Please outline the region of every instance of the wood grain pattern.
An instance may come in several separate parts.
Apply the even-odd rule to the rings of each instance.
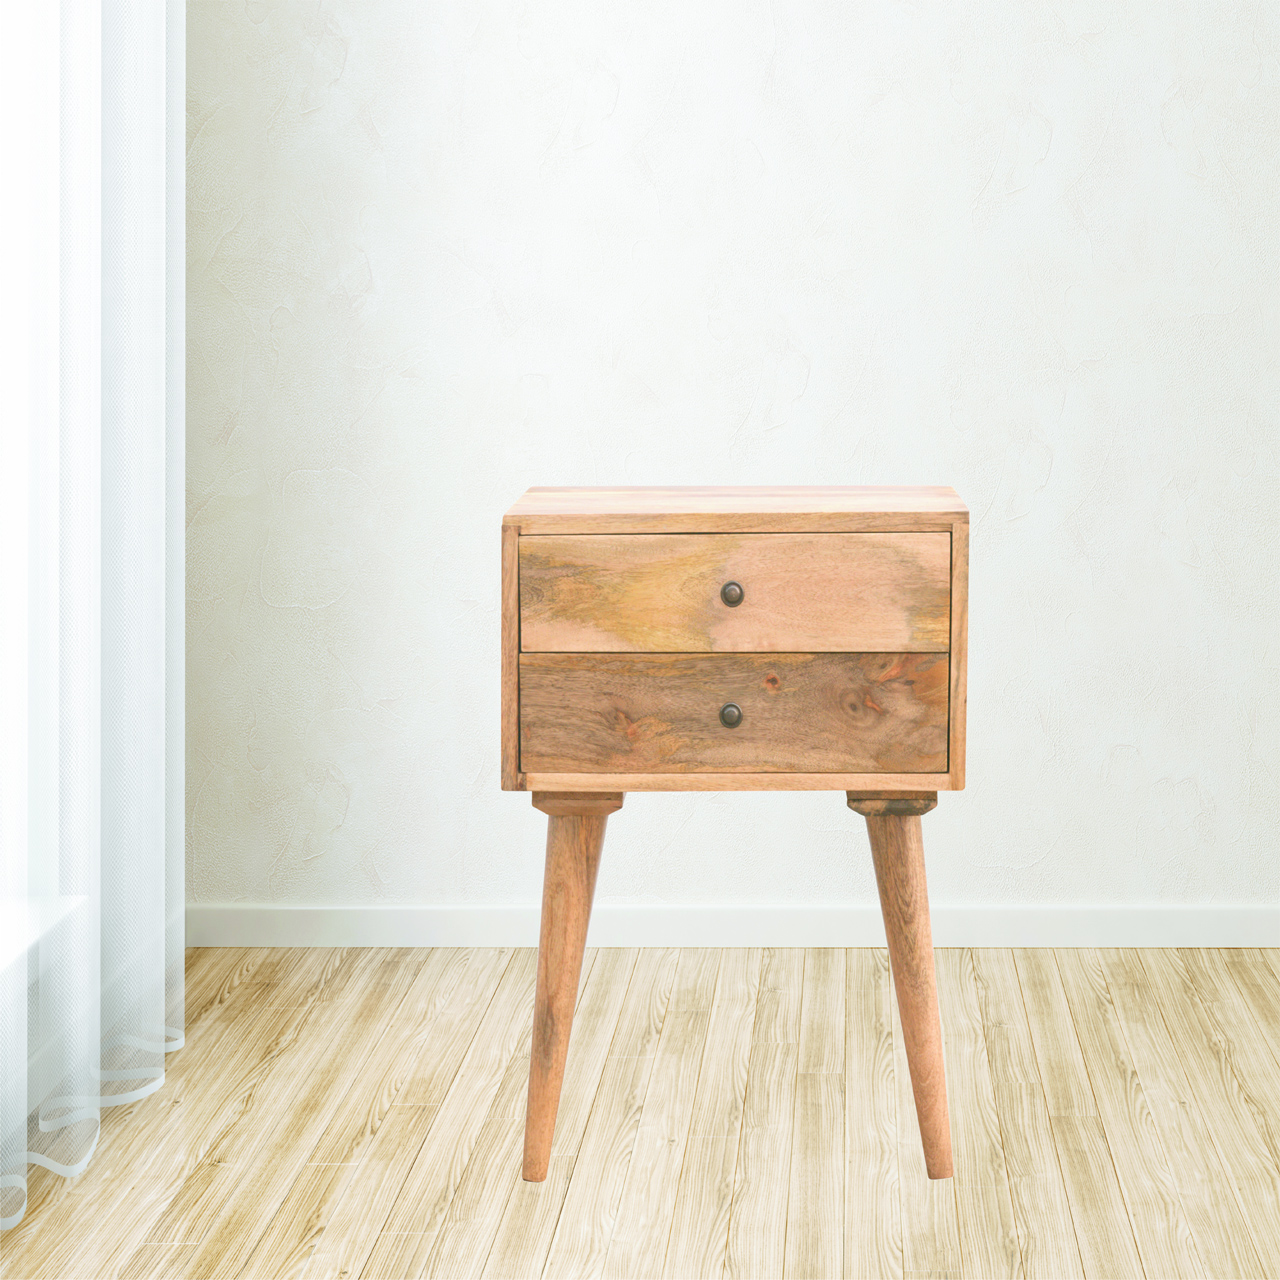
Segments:
[[[420,1054],[435,1046],[430,1034],[441,1014],[455,997],[467,971],[468,953],[452,949],[430,950],[399,1007],[388,1013],[386,1028],[359,1070],[350,1076],[350,1085],[268,1228],[260,1237],[244,1268],[249,1274],[293,1274],[304,1266],[322,1235],[331,1244],[337,1236],[327,1230],[349,1182],[392,1112],[394,1103]]]
[[[485,1119],[498,1094],[512,1057],[527,1041],[532,1021],[532,998],[537,958],[526,950],[515,952],[484,1012],[483,1020],[439,1107],[433,1124],[405,1177],[362,1273],[383,1280],[420,1275],[483,1129]]]
[[[958,1280],[963,1275],[954,1178],[933,1179],[928,1176],[920,1135],[904,1041],[900,1010],[895,991],[891,1004],[897,1127],[896,1138],[904,1276],[924,1276],[941,1280]]]
[[[889,787],[912,791],[925,787],[946,791],[950,783],[950,775],[925,773],[760,773],[756,772],[613,773],[531,772],[522,776],[523,788],[553,791],[603,790],[636,792],[643,791],[860,791]]]
[[[674,982],[680,953],[672,949],[642,951],[632,974],[627,1000],[607,1056],[543,1272],[544,1280],[570,1280],[574,1277],[596,1277],[602,1273],[617,1217],[649,1081]]]
[[[456,951],[448,957],[429,1001],[410,1003],[403,1012],[411,1042],[395,1072],[393,1104],[365,1144],[354,1175],[336,1189],[335,1202],[314,1251],[299,1272],[305,1280],[336,1280],[359,1275],[408,1174],[412,1168],[514,953],[509,948]],[[337,1118],[314,1154],[352,1153],[349,1129],[345,1136]],[[366,1098],[366,1107],[377,1108],[381,1102]]]
[[[930,654],[622,655],[525,654],[521,658],[521,765],[527,772],[599,770],[604,773],[756,772],[765,769],[793,772],[866,770],[936,772],[946,769],[947,701],[947,656]],[[742,707],[742,723],[732,730],[719,723],[720,708],[731,701]]]
[[[1276,982],[1276,973],[1269,963],[1265,949],[1258,948],[1237,948],[1224,951],[1203,951],[1194,962],[1195,966],[1207,965],[1216,968],[1221,973],[1228,973],[1234,981],[1247,1007],[1250,1024],[1260,1029],[1271,1050],[1273,1058],[1280,1066],[1280,986]]]
[[[791,1158],[785,1264],[787,1278],[817,1280],[844,1275],[844,1113],[846,958],[842,949],[812,948],[806,950],[797,1064],[795,1115]]]
[[[936,952],[939,998],[947,1030],[949,1103],[955,1131],[955,1161],[961,1176],[956,1178],[955,1193],[961,1249],[965,1270],[992,1277],[1023,1277],[1025,1273],[1013,1211],[1004,1147],[995,1101],[971,949],[947,949]]]
[[[1205,1277],[1207,1273],[1195,1245],[1167,1156],[1096,957],[1072,949],[1055,952],[1064,989],[1138,1251],[1146,1274],[1167,1277]]]
[[[1063,1181],[1013,953],[1005,949],[982,949],[971,952],[974,982],[990,1073],[1024,1275],[1030,1280],[1054,1280],[1084,1277],[1074,1224]]]
[[[504,790],[519,790],[519,682],[518,659],[520,643],[518,529],[504,524],[501,535],[501,785]]]
[[[658,1280],[662,1273],[710,1014],[704,1010],[679,1010],[668,1007],[650,1078],[602,1273],[613,1280]]]
[[[901,1209],[897,1157],[897,1120],[891,1004],[892,996],[887,950],[857,947],[846,952],[845,1088],[844,1275],[852,1280],[897,1280],[903,1270]]]
[[[432,1280],[474,1280],[491,1247],[508,1200],[520,1178],[519,1165],[522,1142],[520,1127],[528,1081],[529,1058],[519,1051],[511,1058],[462,1175],[452,1196],[430,1251],[417,1275]]]
[[[1217,1110],[1202,1088],[1190,1084],[1195,1072],[1185,1071],[1182,1057],[1150,990],[1148,977],[1137,953],[1111,949],[1094,953],[1107,981],[1112,1000],[1174,1175],[1180,1200],[1190,1222],[1198,1250],[1210,1275],[1226,1278],[1280,1273],[1280,1251],[1271,1232],[1262,1243],[1264,1257],[1270,1252],[1265,1269],[1242,1211],[1241,1186],[1232,1169],[1249,1158],[1237,1149],[1239,1117],[1232,1113],[1223,1124],[1210,1123]]]
[[[1050,1115],[1097,1116],[1097,1107],[1053,953],[1043,949],[1018,949],[1013,953],[1030,1026],[1037,1061]]]
[[[297,1015],[245,998],[251,986],[244,982],[229,1001],[206,1008],[201,1019],[187,1027],[186,1046],[166,1063],[166,1085],[143,1103],[105,1110],[97,1151],[88,1172],[72,1180],[38,1169],[30,1180],[27,1214],[17,1226],[0,1235],[0,1257],[7,1275],[106,1276],[127,1263],[201,1158],[215,1131],[216,1118],[243,1091],[245,1081],[267,1072],[279,1047],[278,1026]],[[263,950],[252,969],[259,971],[278,958],[277,977],[294,965],[307,965],[315,954],[298,951],[275,956]],[[112,1221],[118,1216],[122,1191],[132,1188],[127,1219],[110,1232],[84,1231],[83,1222]],[[163,1113],[158,1117],[152,1099],[162,1099]]]
[[[732,1280],[770,1280],[784,1275],[790,1171],[789,1158],[792,1147],[804,964],[803,950],[769,949],[764,953],[750,1058],[724,1272]]]
[[[1049,1110],[1051,1127],[1087,1278],[1144,1275],[1130,1219],[1101,1122],[1074,1023],[1052,951],[1023,949],[1014,952]],[[1099,1224],[1091,1229],[1081,1229],[1084,1223]]]
[[[1054,1142],[1077,1229],[1077,1237],[1085,1274],[1090,1280],[1109,1280],[1113,1278],[1145,1275],[1100,1119],[1096,1116],[1051,1116]]]
[[[847,807],[865,817],[902,816],[922,816],[936,807],[938,793],[860,793],[848,792],[846,798]]]
[[[1266,1071],[1256,1071],[1267,1045],[1256,1033],[1241,1036],[1211,1003],[1206,1004],[1191,973],[1177,952],[1148,950],[1141,961],[1148,983],[1180,1052],[1180,1061],[1198,1091],[1212,1101],[1212,1137],[1229,1168],[1255,1248],[1266,1265],[1280,1274],[1280,1240],[1273,1225],[1280,1220],[1280,1152],[1276,1136],[1280,1125],[1274,1085]]]
[[[956,522],[951,529],[951,556],[950,651],[953,656],[950,667],[949,767],[952,789],[962,790],[965,785],[967,698],[968,609],[969,603],[969,523],[965,520]]]
[[[866,818],[915,1106],[929,1178],[950,1178],[953,1172],[945,1073],[925,873],[921,819],[917,816],[883,815]]]
[[[624,796],[619,792],[559,792],[533,791],[532,802],[534,808],[552,817],[578,817],[589,816],[606,817],[622,808]]]
[[[317,1051],[314,1056],[299,1053],[294,1071],[276,1069],[258,1092],[263,1111],[253,1110],[258,1132],[250,1147],[219,1144],[218,1155],[225,1154],[227,1166],[252,1161],[256,1176],[251,1180],[232,1179],[228,1194],[185,1267],[188,1276],[207,1278],[240,1273],[257,1243],[252,1224],[270,1224],[331,1120],[353,1075],[357,1077],[380,1037],[375,1034],[398,1007],[427,957],[420,948],[389,951],[366,983],[352,989],[352,999],[337,1006],[343,1014],[327,1034],[305,1042]],[[282,1125],[285,1097],[291,1101],[293,1111]]]
[[[760,486],[752,487],[689,487],[531,488],[505,514],[503,523],[518,527],[523,534],[592,533],[769,532],[823,532],[893,530],[939,530],[968,519],[968,510],[951,488],[920,486]]]
[[[575,1021],[583,1035],[566,1071],[557,1160],[545,1184],[525,1184],[518,1175],[533,952],[247,951],[234,956],[191,954],[193,1023],[156,1096],[105,1113],[97,1157],[80,1179],[35,1172],[27,1220],[0,1238],[0,1270],[13,1280],[200,1275],[214,1254],[246,1280],[462,1275],[514,1280],[544,1275],[654,1274],[658,1250],[667,1277],[839,1273],[834,1242],[814,1226],[842,1220],[845,1276],[1003,1275],[1010,1258],[1008,1215],[993,1196],[1002,1152],[1024,1272],[1028,1277],[1161,1275],[1187,1269],[1179,1241],[1191,1240],[1205,1276],[1265,1280],[1280,1274],[1271,1131],[1279,1115],[1270,1013],[1280,1000],[1280,982],[1266,953],[1194,951],[938,952],[950,1085],[957,1104],[955,1179],[926,1178],[885,951],[843,951],[843,1003],[832,994],[842,961],[832,952],[588,951]],[[1059,1103],[1083,1096],[1065,1078],[1078,1070],[1099,1114],[1049,1117],[1038,1052]],[[338,1044],[356,1067],[311,1086],[312,1070]],[[187,1212],[169,1220],[184,1239],[144,1241],[187,1186]],[[247,1104],[258,1132],[238,1132],[235,1118]],[[236,1161],[213,1168],[206,1155],[219,1144]],[[277,1212],[270,1212],[290,1167],[297,1171]],[[263,1213],[241,1212],[258,1188]],[[1019,961],[1034,997],[1024,1004]]]
[[[371,953],[352,951],[347,966],[334,963],[334,953],[284,949],[258,952],[238,969],[239,975],[252,974],[254,981],[232,981],[230,999],[193,1005],[194,1025],[188,1024],[186,1048],[166,1063],[165,1105],[159,1114],[139,1111],[150,1101],[104,1112],[103,1140],[121,1125],[121,1141],[101,1145],[89,1175],[70,1181],[55,1177],[52,1182],[64,1191],[37,1217],[32,1215],[1,1239],[12,1274],[21,1274],[24,1233],[39,1223],[42,1231],[57,1231],[57,1239],[46,1238],[46,1258],[56,1275],[112,1275],[145,1240],[189,1182],[192,1191],[209,1184],[220,1198],[231,1188],[231,1182],[201,1171],[206,1148],[215,1145],[237,1116],[270,1094],[261,1079],[282,1063],[287,1074],[290,1058],[325,1036],[325,1022],[316,1020],[327,1003],[317,999],[350,974],[352,962],[363,974],[376,965]],[[129,1188],[128,1214],[115,1220],[111,1233],[84,1233],[77,1224],[104,1214],[110,1219],[112,1197]],[[215,1214],[222,1200],[210,1198],[195,1206],[198,1222]],[[274,1006],[266,974],[277,989],[289,987],[291,1004]],[[316,1008],[291,1003],[303,988],[317,997]],[[192,1233],[178,1229],[179,1238],[155,1243],[192,1243]],[[153,1116],[149,1123],[129,1124],[130,1113]]]
[[[523,1176],[526,1181],[541,1182],[546,1176],[568,1049],[594,890],[608,815],[594,813],[571,815],[553,812],[548,821],[548,829],[524,1145]]]
[[[691,1276],[721,1276],[723,1269],[762,958],[760,949],[733,949],[722,952],[698,1084],[671,1225],[663,1273],[669,1280],[683,1280]]]
[[[541,1184],[517,1180],[508,1199],[484,1266],[484,1280],[520,1280],[542,1274],[603,1072],[639,954],[635,949],[608,948],[597,951],[575,1013],[579,1041],[566,1069],[561,1107],[557,1122],[561,1157],[550,1166],[547,1179]]]
[[[950,642],[951,541],[947,533],[868,534],[676,535],[525,537],[519,538],[520,640],[522,652],[945,652]],[[741,603],[731,608],[721,600],[721,587],[733,580],[745,589]]]

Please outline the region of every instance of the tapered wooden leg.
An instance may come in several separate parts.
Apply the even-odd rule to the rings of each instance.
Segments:
[[[548,831],[523,1160],[523,1180],[537,1183],[546,1179],[596,879],[608,814],[622,807],[621,793],[534,793],[533,806],[548,814]]]
[[[847,804],[866,817],[912,1086],[928,1176],[932,1179],[951,1178],[953,1166],[941,1031],[927,894],[920,815],[935,806],[937,793],[921,793],[918,797],[850,795]]]

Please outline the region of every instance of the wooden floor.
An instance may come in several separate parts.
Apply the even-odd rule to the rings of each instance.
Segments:
[[[87,1174],[71,1182],[34,1169],[27,1218],[0,1239],[0,1270],[7,1279],[132,1277],[750,1277],[1234,1277],[1280,1277],[1280,951],[941,950],[937,954],[956,1160],[954,1181],[926,1181],[883,950],[604,950],[588,953],[549,1179],[537,1185],[519,1179],[535,956],[531,950],[199,950],[189,952],[187,1047],[172,1056],[164,1090],[132,1107],[107,1111],[99,1150]]]

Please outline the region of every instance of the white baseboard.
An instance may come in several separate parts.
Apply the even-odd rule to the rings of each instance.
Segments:
[[[359,905],[353,906],[288,906],[265,903],[189,904],[186,909],[187,946],[536,946],[539,928],[538,906]],[[1036,947],[1280,947],[1280,906],[933,906],[931,914],[935,946]],[[884,946],[884,934],[878,906],[613,906],[600,903],[594,910],[587,944],[594,946]]]

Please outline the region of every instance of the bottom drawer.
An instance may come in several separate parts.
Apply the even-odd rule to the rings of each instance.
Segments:
[[[947,653],[608,654],[538,653],[522,655],[519,662],[520,768],[527,772],[601,773],[776,772],[815,773],[941,773],[947,770],[948,692],[949,663]],[[741,709],[741,722],[731,729],[721,722],[721,709],[730,702]]]

